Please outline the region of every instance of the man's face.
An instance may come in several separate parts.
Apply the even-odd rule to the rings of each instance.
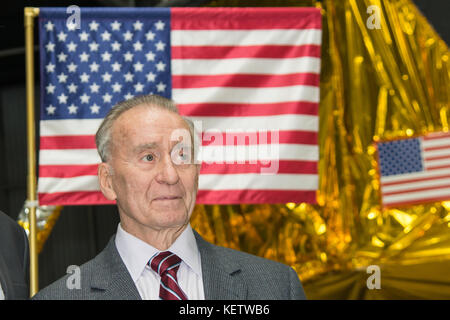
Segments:
[[[116,198],[122,224],[126,224],[128,228],[139,229],[146,227],[156,230],[182,227],[188,223],[195,204],[198,182],[198,167],[191,161],[185,162],[185,157],[189,158],[190,148],[180,148],[179,136],[172,133],[190,129],[180,116],[172,112],[155,107],[137,106],[125,112],[116,120],[111,129],[111,155],[108,163],[112,169],[112,175],[107,176],[112,191],[104,193],[108,198]],[[186,145],[190,145],[190,139],[182,139]]]

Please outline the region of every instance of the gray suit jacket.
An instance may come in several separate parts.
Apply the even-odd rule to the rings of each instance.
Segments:
[[[0,283],[6,299],[10,300],[25,299],[29,298],[28,280],[29,276],[29,262],[28,239],[24,229],[8,216],[0,211]]]
[[[194,231],[201,257],[205,299],[210,300],[237,300],[246,299],[250,300],[265,299],[306,299],[302,286],[295,271],[286,265],[227,248],[216,246],[205,241],[198,233]],[[142,299],[116,248],[114,235],[104,250],[92,260],[81,266],[81,289],[68,289],[66,283],[69,276],[65,276],[36,294],[32,299],[51,299],[112,300]]]

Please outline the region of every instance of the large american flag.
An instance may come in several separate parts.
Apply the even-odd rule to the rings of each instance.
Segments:
[[[424,136],[379,143],[377,145],[379,157],[379,166],[381,181],[382,203],[387,207],[436,201],[450,200],[450,133],[434,133]]]
[[[318,115],[321,30],[321,15],[319,9],[305,8],[81,8],[81,24],[77,25],[64,8],[41,8],[39,17],[41,74],[41,108],[38,194],[41,205],[51,204],[68,205],[109,203],[100,192],[96,174],[100,159],[96,151],[94,135],[102,119],[114,104],[134,96],[152,93],[175,99],[181,113],[200,125],[203,139],[200,157],[203,161],[200,175],[197,202],[205,204],[315,202],[318,183]]]

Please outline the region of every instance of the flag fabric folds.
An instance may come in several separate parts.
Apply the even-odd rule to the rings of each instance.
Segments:
[[[379,159],[379,165],[381,188],[382,204],[387,207],[437,201],[450,200],[450,133],[433,133],[421,137],[381,142],[377,144]]]
[[[94,135],[104,116],[117,103],[135,96],[152,93],[175,99],[181,114],[193,120],[202,137],[199,155],[202,162],[197,202],[206,204],[315,202],[318,183],[318,120],[321,29],[321,15],[318,9],[310,8],[81,8],[79,25],[73,22],[64,8],[41,8],[39,17],[41,102],[38,196],[41,205],[74,205],[111,203],[100,192],[96,174],[100,160],[95,147]]]

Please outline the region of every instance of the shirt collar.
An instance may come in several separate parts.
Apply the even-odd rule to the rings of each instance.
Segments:
[[[134,282],[138,280],[145,268],[148,262],[152,256],[159,252],[157,249],[145,242],[130,234],[123,229],[119,223],[115,239],[115,243],[118,251]],[[200,255],[192,228],[189,224],[188,225],[171,246],[167,250],[178,255],[189,268],[199,276],[201,277],[201,264]]]

